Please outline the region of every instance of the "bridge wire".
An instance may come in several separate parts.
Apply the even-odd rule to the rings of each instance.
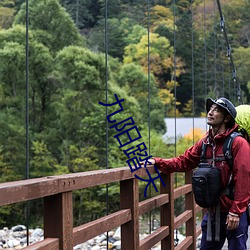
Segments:
[[[108,103],[108,77],[109,79],[108,70],[108,25],[107,21],[108,17],[108,0],[105,0],[105,39],[105,78],[106,90],[105,95],[106,93],[106,103]],[[108,119],[107,119],[106,120],[106,168],[107,170],[109,166],[108,157],[108,139],[109,135],[108,130]],[[106,215],[108,215],[109,207],[109,187],[107,183],[106,185]],[[107,244],[106,246],[108,250],[109,241],[108,240],[108,230],[107,232]],[[106,106],[106,119],[107,117],[108,115],[108,106]]]
[[[148,43],[148,59],[147,57],[148,63],[148,140],[149,156],[150,154],[150,127],[151,123],[150,118],[150,12],[151,14],[150,5],[150,0],[147,0],[147,13],[148,11],[147,18],[147,29],[148,37],[147,35]],[[151,235],[152,225],[152,213],[150,210],[149,215],[149,231]],[[151,198],[152,193],[152,189],[150,184],[149,191],[149,195]]]
[[[228,81],[229,93],[229,97],[231,100],[231,77],[232,76],[228,75]],[[230,64],[229,67],[229,73],[231,69],[231,68]]]
[[[25,121],[26,127],[26,174],[25,179],[29,179],[29,0],[26,0],[26,44],[25,48],[26,58],[26,84],[26,117]],[[26,235],[27,245],[29,245],[29,221],[30,207],[30,203],[29,201],[25,203],[26,225]]]
[[[177,112],[176,99],[177,95],[176,78],[176,4],[175,0],[173,0],[173,21],[174,25],[173,40],[174,49],[173,60],[174,67],[173,68],[173,72],[174,90],[174,94],[175,98],[174,105],[175,123],[175,157],[177,153],[176,151],[177,151],[176,147],[177,143],[176,138],[177,134],[176,132],[177,128],[176,123]]]
[[[213,29],[214,37],[214,90],[216,94],[216,97],[218,93],[217,74],[217,37],[216,26],[216,22],[215,5],[215,0],[213,2],[213,6],[214,12],[213,10],[214,14],[213,12],[214,18],[214,25]]]
[[[195,104],[194,106],[195,101],[195,97],[194,80],[194,29],[193,24],[194,26],[193,19],[194,21],[193,4],[193,0],[191,0],[191,28],[192,32],[191,33],[192,47],[191,52],[192,50],[192,69],[191,73],[192,85],[192,108],[193,124],[193,143],[194,145],[195,137],[194,126],[195,126],[194,122],[195,114]]]
[[[207,52],[206,35],[206,0],[204,0],[204,7],[203,5],[204,13],[204,83],[205,97],[207,97]]]
[[[240,82],[237,78],[237,73],[234,62],[232,52],[231,46],[229,42],[227,32],[224,15],[223,15],[221,6],[220,1],[221,0],[216,0],[219,12],[220,18],[220,27],[222,32],[223,32],[227,47],[227,56],[230,61],[230,68],[232,71],[232,75],[234,87],[234,94],[236,91],[237,99],[239,104],[242,104],[242,98]],[[236,86],[237,84],[237,88]]]
[[[220,38],[218,41],[219,45],[218,45],[220,53],[219,51],[219,54],[221,63],[220,70],[221,75],[222,87],[222,96],[225,96],[225,77],[224,72],[225,74],[224,60],[221,56],[221,54],[223,50],[225,45],[223,41],[222,42]]]
[[[76,0],[76,25],[79,29],[79,0]]]
[[[176,76],[176,2],[177,1],[173,0],[173,23],[174,27],[173,38],[173,45],[174,49],[173,62],[174,66],[173,71],[174,91],[174,97],[175,95],[174,104],[174,108],[175,120],[174,118],[175,124],[175,146],[174,151],[175,157],[177,154],[177,102],[176,104],[177,95]],[[175,233],[176,233],[175,238],[176,245],[178,245],[178,241],[179,242],[177,229],[176,228]],[[177,187],[177,173],[175,173],[175,187]]]

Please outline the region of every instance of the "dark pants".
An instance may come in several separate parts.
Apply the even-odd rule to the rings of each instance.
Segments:
[[[213,215],[211,216],[212,232],[212,241],[206,241],[207,231],[207,216],[208,218],[207,212],[205,215],[202,221],[201,225],[202,229],[202,233],[201,246],[200,250],[221,250],[225,242],[226,237],[228,241],[228,249],[231,250],[247,250],[246,241],[247,243],[248,235],[248,225],[247,212],[246,212],[241,215],[240,220],[239,226],[236,229],[232,230],[227,230],[226,220],[227,216],[228,213],[221,213],[220,217],[220,240],[219,242],[215,241],[215,223],[214,219],[215,219]]]

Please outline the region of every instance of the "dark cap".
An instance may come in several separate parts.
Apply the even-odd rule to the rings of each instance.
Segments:
[[[213,100],[214,99],[208,98],[206,101],[206,105],[207,113],[208,113],[212,105],[215,104],[227,111],[232,117],[235,120],[237,112],[234,105],[227,99],[223,97],[221,97],[221,98]]]

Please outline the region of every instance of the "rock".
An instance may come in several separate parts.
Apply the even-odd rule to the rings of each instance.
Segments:
[[[96,244],[95,243],[95,239],[91,239],[87,241],[87,244],[92,245]]]
[[[108,240],[110,243],[113,243],[117,240],[112,237],[109,237]]]
[[[106,233],[101,234],[91,239],[76,246],[74,246],[73,250],[107,250],[107,245],[109,250],[121,250],[121,229],[119,226],[116,230],[108,232],[108,239]],[[0,250],[5,249],[10,250],[14,250],[21,249],[27,246],[27,231],[24,225],[18,225],[11,228],[10,230],[7,228],[0,230]],[[35,229],[29,229],[29,243],[30,245],[34,243],[38,242],[44,239],[44,232],[40,227]],[[160,244],[156,244],[151,250],[160,250]],[[184,236],[182,236],[178,231],[179,244],[183,240]],[[140,239],[147,237],[149,235],[146,233],[140,235]]]
[[[43,235],[43,230],[41,228],[37,228],[32,232],[31,236],[34,237],[42,237]]]
[[[86,243],[82,243],[84,244],[79,244],[74,247],[73,249],[76,250],[89,249],[87,248],[88,244]]]
[[[0,230],[0,238],[2,238],[6,236],[7,235],[7,231],[5,230]]]
[[[107,246],[107,241],[106,240],[102,240],[104,241],[100,242],[100,246]]]
[[[114,239],[119,240],[121,239],[121,229],[122,228],[118,227],[115,232],[113,236]]]
[[[115,232],[113,231],[109,231],[108,234],[109,237],[113,236]]]
[[[121,248],[121,241],[119,240],[113,243],[113,247],[115,247],[115,249],[120,250]]]
[[[19,232],[27,229],[26,228],[24,225],[18,225],[13,227],[10,229],[14,232],[20,231]]]
[[[8,247],[12,247],[12,248],[17,246],[21,244],[20,243],[19,241],[15,239],[12,239],[8,241],[7,242]]]
[[[104,234],[102,234],[100,235],[95,238],[97,244],[98,243],[99,243],[106,239],[106,235]]]
[[[100,246],[96,245],[97,246],[93,246],[91,250],[100,250],[101,249]]]

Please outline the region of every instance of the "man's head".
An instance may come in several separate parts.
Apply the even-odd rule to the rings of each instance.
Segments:
[[[225,121],[226,125],[226,127],[230,128],[234,126],[237,112],[233,104],[227,99],[223,97],[214,100],[210,98],[207,99],[206,104],[207,113],[209,113],[210,112],[212,107],[217,107],[218,109],[218,110],[222,111],[224,115],[223,122]],[[208,124],[210,125],[209,122],[208,120]],[[209,114],[208,115],[209,117]]]

